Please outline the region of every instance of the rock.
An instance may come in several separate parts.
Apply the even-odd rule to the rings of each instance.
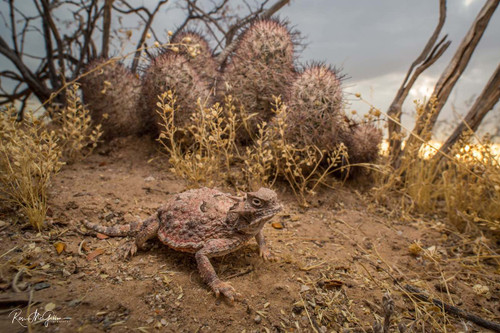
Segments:
[[[254,321],[256,324],[260,324],[262,321],[262,319],[260,315],[258,315],[254,318]]]
[[[151,182],[155,181],[155,178],[153,176],[149,176],[145,178],[144,181],[147,182]]]
[[[301,292],[305,292],[311,290],[309,289],[311,288],[306,285],[302,285],[300,291]]]
[[[37,291],[51,287],[50,286],[50,284],[45,282],[41,282],[34,285],[34,290]]]

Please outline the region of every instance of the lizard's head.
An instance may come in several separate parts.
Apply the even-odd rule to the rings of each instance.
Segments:
[[[262,228],[267,221],[268,221],[275,215],[282,210],[282,206],[279,202],[276,194],[273,190],[266,188],[261,188],[255,192],[248,192],[241,202],[233,208],[233,213],[238,213],[238,222],[236,227],[238,231],[248,234],[257,234]]]

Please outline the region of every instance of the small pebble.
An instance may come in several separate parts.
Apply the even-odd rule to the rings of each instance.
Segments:
[[[301,292],[305,292],[311,290],[309,289],[311,288],[306,285],[302,285],[300,291]]]
[[[254,319],[254,321],[256,324],[260,324],[262,320],[261,316],[259,315],[257,315]]]
[[[37,291],[51,287],[49,286],[51,285],[45,282],[41,282],[34,285],[34,290]]]

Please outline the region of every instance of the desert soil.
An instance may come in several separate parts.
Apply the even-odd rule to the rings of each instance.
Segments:
[[[406,326],[408,331],[437,331],[439,326],[448,331],[485,331],[480,327],[446,314],[438,307],[412,300],[402,290],[403,285],[410,284],[445,302],[489,320],[500,322],[500,281],[498,261],[498,244],[486,237],[468,237],[457,233],[443,223],[445,219],[414,216],[410,218],[376,205],[370,198],[370,185],[351,182],[337,188],[323,190],[311,199],[310,207],[302,208],[283,185],[274,186],[286,209],[264,228],[264,232],[276,260],[265,262],[260,258],[254,240],[237,252],[211,260],[220,278],[231,283],[242,297],[233,304],[215,296],[199,277],[193,255],[175,252],[155,240],[149,250],[140,252],[128,261],[114,256],[127,239],[107,238],[87,232],[82,223],[83,219],[107,225],[130,222],[148,217],[172,195],[188,189],[189,185],[168,171],[167,158],[159,152],[156,143],[144,139],[128,138],[113,141],[82,161],[65,167],[54,179],[50,192],[49,229],[41,233],[34,231],[17,211],[4,207],[0,212],[0,332],[26,332],[24,317],[49,310],[55,316],[69,319],[57,323],[53,320],[31,325],[34,332],[355,332],[371,331],[374,321],[383,319],[382,298],[387,291],[395,303],[390,330],[395,332],[399,323]],[[222,187],[226,191],[235,193],[231,187]],[[30,289],[34,291],[28,308]],[[14,307],[20,311],[15,319]]]

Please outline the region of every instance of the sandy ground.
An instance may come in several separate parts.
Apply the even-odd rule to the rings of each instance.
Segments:
[[[28,317],[41,319],[42,323],[31,325],[35,332],[355,332],[371,331],[374,322],[385,317],[381,297],[388,291],[394,303],[390,328],[395,332],[399,323],[410,331],[473,331],[485,331],[471,323],[443,313],[441,308],[409,298],[401,288],[410,284],[445,302],[489,320],[500,321],[500,283],[498,256],[490,256],[495,250],[498,254],[498,245],[484,237],[467,237],[454,233],[439,221],[421,217],[402,219],[373,203],[359,185],[347,184],[335,190],[325,190],[312,199],[310,209],[300,208],[293,197],[283,188],[275,188],[286,209],[263,229],[276,260],[265,262],[259,257],[255,241],[226,257],[211,259],[221,280],[229,281],[243,297],[232,304],[215,296],[199,277],[193,255],[176,252],[154,241],[150,250],[140,252],[129,261],[115,257],[118,247],[128,240],[121,238],[102,239],[86,233],[81,221],[85,219],[107,225],[130,222],[148,217],[172,195],[187,189],[188,185],[167,171],[166,158],[159,153],[155,144],[143,139],[129,138],[114,141],[83,161],[65,167],[52,183],[48,221],[53,227],[40,234],[26,226],[24,217],[5,206],[0,212],[0,274],[0,332],[27,332]],[[22,267],[15,284],[20,293],[12,289],[13,279]],[[28,308],[30,287],[34,291]],[[56,246],[65,248],[59,255]],[[56,322],[55,317],[68,319]],[[421,246],[412,246],[417,240]]]

